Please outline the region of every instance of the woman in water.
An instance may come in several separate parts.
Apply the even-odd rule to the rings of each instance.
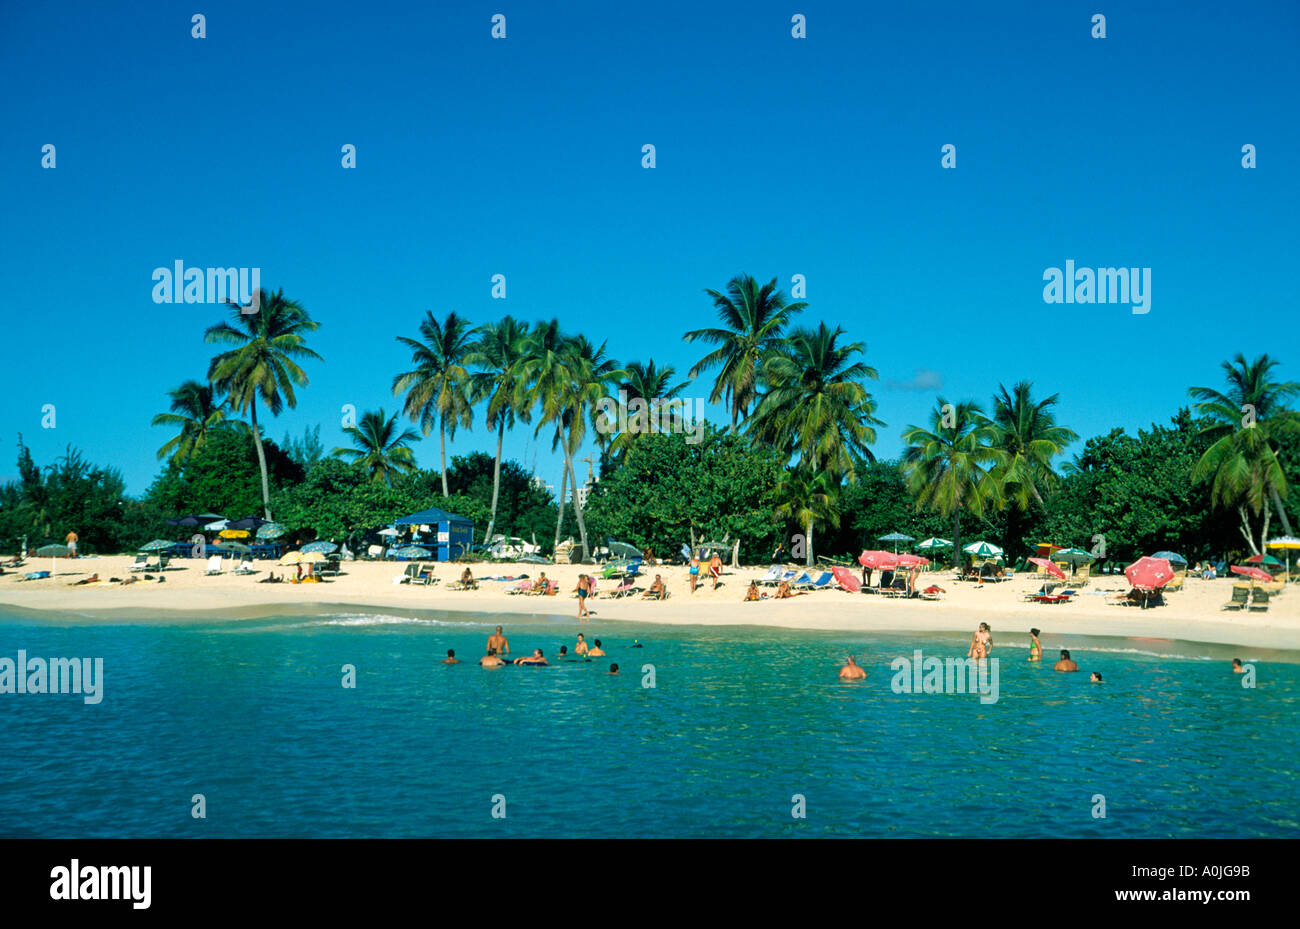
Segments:
[[[586,656],[589,649],[583,634],[579,633],[577,636],[577,642],[575,646],[575,654],[579,656]]]
[[[974,635],[967,656],[980,660],[987,658],[992,649],[991,630],[987,623],[980,623],[977,631]]]
[[[1036,628],[1030,629],[1031,640],[1028,661],[1033,662],[1040,662],[1042,657],[1042,650],[1041,643],[1039,639],[1040,630]]]

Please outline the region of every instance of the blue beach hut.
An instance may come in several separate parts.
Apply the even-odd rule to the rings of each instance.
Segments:
[[[474,521],[435,507],[402,517],[393,524],[399,528],[409,526],[429,526],[428,533],[422,531],[420,543],[433,551],[434,558],[438,561],[448,561],[469,551],[473,541]]]

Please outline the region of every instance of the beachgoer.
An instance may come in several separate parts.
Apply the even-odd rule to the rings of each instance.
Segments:
[[[69,557],[73,558],[77,558],[77,549],[78,537],[75,531],[69,531],[65,539],[67,547],[70,549]]]
[[[587,653],[587,657],[591,658],[600,657],[605,657],[606,654],[601,647],[601,640],[595,638],[594,645]]]
[[[656,573],[654,581],[646,592],[642,597],[659,600],[663,600],[666,595],[666,588],[661,576]]]
[[[990,628],[987,623],[981,622],[972,640],[968,653],[968,657],[979,659],[987,658],[991,652],[993,647]]]
[[[567,660],[569,657],[567,651],[567,646],[561,645],[558,650],[557,660]]]
[[[690,591],[692,594],[695,592],[700,570],[699,558],[693,557],[690,560],[688,572],[689,573]]]
[[[477,589],[477,583],[472,573],[472,570],[467,566],[462,573],[461,578],[461,586],[465,589]]]
[[[857,664],[854,656],[848,656],[846,664],[840,669],[839,678],[843,680],[860,680],[865,679],[866,675],[865,670]]]
[[[609,674],[618,676],[619,672],[619,665],[616,663],[611,663],[610,667]]]
[[[486,668],[495,668],[504,666],[505,662],[501,658],[497,656],[497,651],[493,648],[489,647],[485,656],[480,659],[480,666]]]
[[[88,584],[98,582],[99,578],[97,573],[93,573],[90,577],[79,580],[69,586],[79,586]]]
[[[1077,663],[1071,660],[1069,651],[1063,648],[1060,652],[1060,659],[1054,664],[1054,670],[1064,672],[1075,672],[1080,671]]]
[[[441,660],[443,664],[460,664],[460,659],[456,657],[456,649],[450,647],[447,651],[447,657]]]
[[[1095,672],[1091,672],[1090,678],[1090,682],[1095,683],[1102,683],[1104,682],[1100,673],[1093,671]]]
[[[788,581],[783,581],[779,584],[775,598],[778,599],[784,599],[792,597],[796,595],[792,590]]]
[[[573,647],[573,653],[576,655],[587,655],[587,640],[582,637],[582,633],[578,632],[578,644]]]
[[[751,581],[746,593],[744,600],[744,602],[757,601],[762,598],[756,581]]]
[[[577,588],[578,600],[578,616],[580,623],[585,618],[589,621],[589,611],[586,605],[587,599],[591,591],[591,578],[584,573],[579,575]]]
[[[642,553],[644,562],[649,566],[656,566],[658,563],[654,556],[651,548],[647,546]]]
[[[541,595],[545,593],[549,587],[550,583],[543,570],[539,575],[532,589],[531,593]]]
[[[502,627],[498,624],[494,634],[487,640],[487,648],[501,654],[508,654],[510,650],[508,640],[503,634]]]
[[[1028,661],[1035,662],[1040,662],[1042,657],[1042,647],[1039,638],[1040,630],[1036,628],[1031,628],[1030,632],[1031,638]]]
[[[907,581],[907,597],[911,598],[916,596],[916,583],[919,573],[919,568],[914,565],[909,571]]]
[[[782,542],[778,541],[773,553],[771,560],[771,564],[778,564],[782,562],[783,558],[786,554],[786,548]]]
[[[1239,674],[1244,673],[1244,667],[1240,659],[1232,659],[1232,670],[1234,674]]]
[[[709,572],[712,577],[712,589],[716,589],[722,572],[723,565],[722,560],[719,554],[715,552],[712,556],[709,562]]]
[[[542,648],[536,648],[532,655],[519,658],[514,661],[514,665],[547,665],[548,663],[543,654]]]

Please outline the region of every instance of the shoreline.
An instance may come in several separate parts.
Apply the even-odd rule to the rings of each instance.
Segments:
[[[684,567],[658,566],[638,580],[643,588],[659,572],[671,596],[667,601],[608,598],[613,582],[601,581],[590,625],[623,622],[705,627],[743,626],[840,632],[971,632],[980,621],[989,622],[996,635],[1021,634],[1036,626],[1048,634],[1168,640],[1300,651],[1300,592],[1274,598],[1267,612],[1227,612],[1220,608],[1231,596],[1231,579],[1189,580],[1184,590],[1168,594],[1168,605],[1148,610],[1114,605],[1110,597],[1128,585],[1115,577],[1095,577],[1072,604],[1040,605],[1023,599],[1041,583],[1041,576],[1023,575],[1005,583],[979,585],[954,581],[949,571],[923,574],[923,583],[937,583],[948,591],[940,601],[905,600],[825,589],[782,601],[741,602],[749,580],[766,572],[766,566],[727,569],[717,590],[704,581],[692,595]],[[551,597],[506,594],[511,582],[481,580],[478,591],[447,591],[446,582],[459,575],[460,565],[435,564],[440,583],[428,587],[392,584],[405,563],[346,562],[343,574],[322,584],[259,584],[257,579],[278,566],[258,561],[254,576],[204,576],[200,562],[173,563],[164,583],[70,585],[97,572],[103,577],[128,575],[129,556],[61,560],[58,578],[29,582],[0,577],[0,609],[22,618],[80,623],[136,621],[199,621],[256,619],[269,616],[371,611],[416,618],[435,612],[472,616],[528,617],[540,622],[566,620],[577,626],[577,600],[571,594],[582,565],[495,564],[474,566],[479,576],[545,573],[560,582],[561,594]]]

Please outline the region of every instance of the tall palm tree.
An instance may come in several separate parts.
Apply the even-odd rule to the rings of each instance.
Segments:
[[[616,459],[620,459],[639,437],[658,431],[660,420],[665,412],[672,416],[674,408],[680,413],[680,396],[688,385],[689,381],[672,382],[677,369],[670,365],[659,368],[652,357],[646,364],[634,360],[626,365],[626,375],[619,387],[621,393],[619,413],[628,421],[629,429],[617,434],[610,444],[610,449]],[[607,422],[603,428],[605,434],[612,433],[617,426]],[[638,400],[640,408],[635,414],[629,408]],[[624,396],[627,409],[624,409]]]
[[[1300,382],[1272,382],[1269,372],[1280,363],[1266,354],[1249,363],[1240,352],[1233,360],[1220,363],[1228,386],[1225,393],[1206,387],[1190,387],[1189,394],[1200,401],[1194,408],[1197,414],[1212,421],[1200,431],[1211,443],[1192,471],[1196,481],[1211,480],[1211,500],[1218,506],[1237,508],[1240,520],[1239,528],[1253,554],[1260,554],[1267,537],[1271,512],[1276,511],[1288,536],[1292,531],[1283,503],[1289,488],[1273,443],[1278,436],[1300,430],[1300,414],[1286,407],[1300,392]],[[1249,514],[1263,514],[1258,546],[1255,541]]]
[[[806,541],[805,564],[811,567],[814,563],[814,530],[817,522],[823,522],[837,528],[840,519],[836,501],[836,489],[825,473],[801,467],[786,470],[779,479],[775,489],[776,498],[779,502],[774,510],[777,518],[793,520],[803,529]]]
[[[343,430],[351,438],[354,448],[338,447],[331,452],[331,457],[342,458],[362,465],[370,474],[372,481],[392,486],[392,477],[417,470],[410,443],[419,440],[419,435],[411,429],[401,430],[398,424],[399,413],[389,417],[382,408],[377,411],[366,411],[356,426],[347,427]]]
[[[1057,425],[1053,408],[1060,400],[1056,393],[1036,403],[1032,398],[1032,382],[1024,381],[1015,384],[1010,392],[1001,383],[995,396],[990,443],[997,457],[993,475],[1000,487],[1001,498],[1010,509],[1004,546],[1018,542],[1019,526],[1017,514],[1026,512],[1034,505],[1043,506],[1042,493],[1059,485],[1059,478],[1052,466],[1052,459],[1063,453],[1066,447],[1079,437],[1071,430]]]
[[[504,432],[515,425],[516,419],[527,420],[529,408],[523,398],[525,394],[517,389],[523,361],[529,326],[507,315],[498,322],[485,324],[480,330],[480,335],[467,356],[467,361],[480,369],[471,374],[471,399],[475,402],[486,400],[486,420],[488,427],[496,430],[497,438],[491,511],[484,542],[490,543],[493,535],[498,504]]]
[[[420,425],[424,435],[428,437],[436,424],[440,437],[441,480],[444,498],[449,496],[446,461],[446,443],[448,436],[453,438],[459,425],[470,429],[472,422],[470,375],[465,365],[479,330],[453,311],[440,323],[429,310],[419,327],[420,340],[400,336],[396,339],[411,350],[413,370],[396,375],[391,388],[395,396],[406,393],[402,411]]]
[[[566,367],[569,338],[562,332],[558,319],[553,319],[548,322],[541,322],[533,326],[525,339],[523,350],[524,356],[519,365],[519,375],[515,382],[516,404],[521,408],[531,411],[534,407],[538,408],[544,418],[536,425],[535,435],[540,435],[546,426],[553,426],[552,451],[560,447],[564,434],[563,417],[552,412],[571,377]],[[563,524],[569,474],[567,444],[566,457],[558,499],[554,548],[558,548]]]
[[[879,377],[876,370],[853,358],[865,352],[864,343],[839,344],[845,332],[840,326],[832,330],[822,321],[815,330],[799,328],[780,341],[764,362],[764,379],[768,386],[748,424],[750,435],[790,454],[798,454],[800,466],[811,471],[828,472],[835,487],[843,476],[855,481],[855,459],[875,460],[868,446],[876,440],[874,425],[883,425],[874,415],[875,403],[862,381]]]
[[[226,394],[231,408],[240,413],[247,413],[260,469],[265,519],[271,519],[267,465],[257,414],[257,401],[259,397],[272,415],[278,415],[285,406],[296,408],[295,388],[309,384],[308,375],[297,365],[297,359],[322,359],[306,345],[306,334],[319,329],[319,323],[311,319],[299,302],[285,298],[282,288],[273,294],[261,289],[256,313],[247,313],[236,304],[229,304],[231,320],[209,327],[204,334],[206,343],[236,346],[212,358],[207,377],[216,389]]]
[[[728,282],[726,294],[707,289],[723,327],[699,329],[685,333],[684,339],[689,342],[700,340],[717,347],[693,366],[688,375],[693,379],[706,370],[718,366],[719,370],[709,399],[712,404],[726,400],[730,413],[732,434],[736,431],[739,420],[747,414],[760,386],[764,359],[793,316],[806,308],[806,302],[788,303],[783,293],[776,288],[776,278],[761,287],[751,275],[739,275]]]
[[[151,421],[152,426],[180,426],[180,432],[164,444],[156,453],[159,460],[170,455],[173,463],[179,465],[188,460],[204,445],[211,434],[230,425],[226,418],[226,400],[218,400],[212,386],[189,379],[167,394],[171,397],[170,412],[156,414]]]
[[[953,518],[954,555],[959,565],[961,558],[961,517],[963,510],[977,516],[982,515],[988,505],[1000,502],[999,489],[990,468],[998,458],[991,447],[992,427],[976,403],[950,404],[940,397],[936,409],[932,411],[928,428],[913,425],[904,430],[903,439],[907,445],[903,458],[903,468],[908,487],[919,508],[928,508]]]

